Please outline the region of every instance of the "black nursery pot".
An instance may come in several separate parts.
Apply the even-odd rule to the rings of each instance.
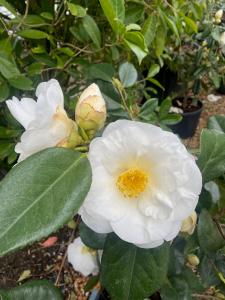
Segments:
[[[171,125],[169,126],[173,132],[173,133],[177,134],[183,139],[185,139],[193,136],[194,135],[199,122],[200,116],[203,109],[203,104],[199,99],[198,101],[196,109],[196,110],[189,112],[185,112],[181,114],[183,118],[180,122],[174,125]]]

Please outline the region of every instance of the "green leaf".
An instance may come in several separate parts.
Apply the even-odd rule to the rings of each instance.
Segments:
[[[155,75],[159,73],[160,69],[160,66],[157,64],[152,64],[150,67],[149,71],[148,72],[147,78],[151,78],[155,76]]]
[[[7,82],[3,81],[4,82],[0,82],[0,102],[1,102],[8,98],[9,96],[10,91],[8,86]]]
[[[202,250],[206,253],[214,252],[225,246],[225,241],[221,235],[216,225],[213,221],[210,215],[207,210],[203,210],[200,215],[197,230],[199,243]]]
[[[198,28],[196,23],[191,19],[188,17],[184,16],[184,20],[188,27],[189,26],[196,34],[198,32]]]
[[[172,125],[177,123],[181,121],[182,120],[182,116],[178,114],[174,113],[168,113],[167,115],[160,118],[160,122],[163,124],[168,125]]]
[[[155,48],[156,56],[159,57],[162,55],[164,50],[167,36],[167,33],[164,27],[164,26],[160,25],[162,26],[159,26],[155,40]]]
[[[124,87],[131,87],[136,81],[138,76],[137,71],[133,64],[129,63],[130,62],[126,62],[122,64],[121,64],[119,68],[119,76],[120,80],[122,83]]]
[[[145,22],[143,26],[142,32],[145,38],[146,44],[149,47],[154,39],[155,37],[158,25],[157,22],[157,17],[154,15],[149,15]]]
[[[123,26],[125,15],[125,7],[124,0],[99,0],[100,3],[104,13],[114,32],[117,34],[121,33],[121,32],[125,26]]]
[[[100,234],[93,231],[87,226],[86,227],[85,223],[81,222],[79,225],[79,234],[84,244],[89,247],[95,249],[103,249],[107,235],[108,234]]]
[[[225,168],[225,134],[214,130],[204,129],[202,132],[200,142],[200,154],[197,162],[200,169],[202,173],[203,182],[207,182],[216,178],[225,173]]]
[[[149,78],[148,76],[147,80],[151,82],[155,85],[159,87],[163,90],[165,90],[163,86],[161,85],[159,81],[154,78]]]
[[[14,64],[8,60],[3,57],[0,56],[0,72],[3,76],[4,77],[7,79],[20,75],[20,73],[18,69],[15,64]]]
[[[49,38],[49,35],[45,32],[40,30],[34,29],[27,29],[17,32],[18,35],[24,38],[33,39],[42,39]]]
[[[23,161],[14,167],[1,182],[0,189],[0,228],[2,229],[0,235],[0,256],[4,255],[10,252],[47,236],[67,222],[76,214],[86,195],[89,189],[91,181],[91,170],[87,158],[82,154],[71,150],[60,148],[51,148],[40,152]]]
[[[87,33],[95,45],[98,49],[101,48],[101,33],[98,26],[95,21],[91,16],[87,15],[82,19],[83,21],[83,25]]]
[[[159,111],[159,117],[162,118],[168,115],[170,108],[172,104],[172,102],[171,98],[167,97],[169,98],[164,99],[160,106]]]
[[[84,17],[86,14],[86,9],[79,5],[72,3],[67,3],[68,7],[70,11],[73,16],[82,17]]]
[[[222,133],[225,133],[225,116],[221,115],[217,115],[210,117],[208,120],[208,126],[207,126],[209,129],[213,129],[218,131]]]
[[[34,300],[62,300],[62,297],[59,290],[51,283],[45,280],[36,280],[24,284],[15,288],[6,290],[0,290],[0,296],[2,296],[4,300]]]
[[[115,71],[112,65],[107,63],[101,63],[99,64],[94,64],[90,66],[87,70],[87,77],[90,79],[100,79],[106,81],[111,82],[113,75],[114,77]]]
[[[11,78],[9,80],[10,85],[18,89],[23,90],[32,90],[32,83],[31,79],[28,78],[23,75],[19,75],[19,76]]]
[[[53,20],[53,15],[49,12],[43,12],[39,15],[42,17],[47,20]]]
[[[145,56],[148,54],[148,50],[146,45],[144,37],[141,32],[135,31],[133,32],[126,32],[126,34],[124,36],[124,43],[134,52],[138,59],[140,65]]]
[[[152,249],[142,249],[119,239],[115,234],[110,234],[107,238],[104,249],[101,264],[101,280],[102,284],[109,293],[112,299],[135,300],[142,300],[157,291],[165,281],[168,267],[169,253],[169,244],[165,242],[162,246]]]

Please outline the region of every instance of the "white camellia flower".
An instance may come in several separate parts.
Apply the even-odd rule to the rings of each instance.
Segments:
[[[85,276],[87,276],[91,274],[93,275],[97,275],[99,271],[99,267],[97,259],[97,251],[87,247],[88,246],[84,245],[80,237],[79,237],[74,240],[74,242],[69,245],[68,250],[68,260],[72,265],[75,270],[79,272]]]
[[[165,241],[169,241],[175,238],[180,230],[182,221],[188,217],[196,207],[202,186],[202,177],[194,159],[187,151],[176,135],[149,124],[134,121],[120,120],[108,125],[104,132],[102,137],[95,138],[90,145],[89,158],[92,169],[92,184],[89,192],[80,210],[82,220],[93,230],[99,233],[115,232],[121,239],[143,248],[151,248],[159,246]]]
[[[21,141],[15,146],[15,151],[20,154],[18,162],[22,161],[29,156],[41,150],[59,145],[65,141],[70,136],[71,132],[76,126],[74,122],[70,119],[68,117],[64,109],[64,97],[60,86],[57,80],[52,79],[47,82],[43,82],[39,84],[36,90],[37,101],[30,98],[22,98],[20,102],[15,96],[11,100],[7,100],[6,103],[11,113],[18,122],[24,127],[25,131],[21,137]]]

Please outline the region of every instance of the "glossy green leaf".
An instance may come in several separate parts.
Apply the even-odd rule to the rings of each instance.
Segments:
[[[33,39],[42,39],[49,38],[49,35],[45,32],[40,30],[34,29],[24,29],[26,30],[19,31],[17,34],[22,37],[24,38]]]
[[[198,28],[197,25],[191,18],[184,16],[184,20],[188,27],[189,26],[196,34],[198,32]]]
[[[10,289],[6,290],[0,290],[0,296],[2,296],[2,298],[0,299],[7,300],[38,300],[61,300],[63,299],[59,290],[51,283],[45,280],[36,280],[24,284],[15,288]]]
[[[200,215],[197,230],[199,243],[203,251],[206,253],[214,252],[225,246],[225,241],[219,231],[216,225],[213,221],[208,211],[207,210],[203,210]]]
[[[155,40],[155,48],[156,56],[159,57],[163,54],[164,48],[166,43],[167,33],[164,27],[164,26],[161,25],[157,30],[157,34]]]
[[[23,90],[31,90],[32,88],[32,83],[31,79],[28,79],[30,78],[23,76],[25,75],[19,75],[19,76],[11,78],[9,80],[10,85],[18,89]]]
[[[1,182],[0,189],[0,226],[2,229],[0,235],[0,256],[1,256],[47,236],[67,222],[76,214],[86,195],[89,189],[91,181],[91,172],[88,160],[84,155],[71,150],[60,148],[51,148],[36,154],[23,161],[14,167]]]
[[[200,169],[202,173],[203,182],[207,182],[216,178],[225,173],[225,168],[225,134],[215,130],[203,129],[201,136],[200,145],[201,143],[200,150],[200,154],[197,162]]]
[[[133,32],[126,32],[126,34],[124,36],[124,43],[134,52],[138,59],[140,65],[145,56],[148,54],[148,50],[146,45],[144,37],[141,32],[135,31]]]
[[[49,20],[53,20],[53,15],[49,12],[43,12],[39,15],[45,19]]]
[[[91,79],[100,79],[102,80],[111,82],[113,75],[114,77],[115,71],[112,65],[107,63],[101,63],[99,64],[94,64],[90,66],[87,70],[87,77]]]
[[[79,234],[84,244],[89,247],[95,249],[103,249],[107,235],[108,234],[100,234],[95,232],[88,227],[85,223],[81,222],[79,225]]]
[[[209,129],[213,129],[223,133],[225,133],[225,116],[223,115],[217,115],[210,117],[208,120],[208,126],[207,126]]]
[[[5,58],[0,56],[0,73],[7,79],[20,75],[20,73],[18,69],[15,64],[14,64],[10,61],[6,59]]]
[[[0,82],[0,102],[6,100],[8,97],[10,92],[7,82],[3,81],[4,82]]]
[[[95,45],[98,49],[101,48],[101,33],[97,24],[93,18],[91,16],[87,15],[81,20],[83,21],[83,25],[87,33]]]
[[[169,244],[165,242],[162,246],[152,249],[142,249],[119,239],[115,234],[110,234],[107,238],[101,263],[101,283],[109,293],[112,299],[135,300],[142,300],[157,291],[165,282],[168,267],[169,253]]]
[[[82,17],[84,17],[86,14],[86,9],[79,5],[72,3],[67,2],[69,3],[67,3],[69,10],[73,16]]]
[[[157,17],[154,15],[149,15],[145,22],[143,27],[142,32],[145,38],[146,44],[149,47],[153,41],[155,37],[158,25],[157,22]]]
[[[126,63],[121,64],[119,68],[119,76],[120,80],[122,83],[124,87],[129,87],[133,85],[136,81],[138,76],[137,71],[133,64],[132,64],[128,62],[124,62]]]
[[[155,75],[159,73],[160,69],[160,66],[157,64],[152,64],[149,69],[147,77],[150,78],[154,77]]]
[[[113,30],[116,34],[119,34],[121,31],[125,16],[125,5],[124,0],[99,0],[100,3],[104,13]]]

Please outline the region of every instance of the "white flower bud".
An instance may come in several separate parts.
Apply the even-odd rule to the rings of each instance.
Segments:
[[[89,87],[84,90],[80,97],[76,106],[75,115],[76,121],[79,126],[80,127],[86,131],[91,131],[95,132],[103,127],[106,119],[106,106],[105,102],[97,85],[92,83]]]
[[[215,14],[215,22],[217,23],[221,23],[221,21],[223,14],[223,9],[218,10]]]
[[[197,220],[197,215],[195,211],[192,214],[182,222],[182,226],[180,231],[183,232],[188,233],[189,235],[193,234],[196,224]]]
[[[225,45],[225,32],[223,32],[220,36],[220,45],[223,46]]]

